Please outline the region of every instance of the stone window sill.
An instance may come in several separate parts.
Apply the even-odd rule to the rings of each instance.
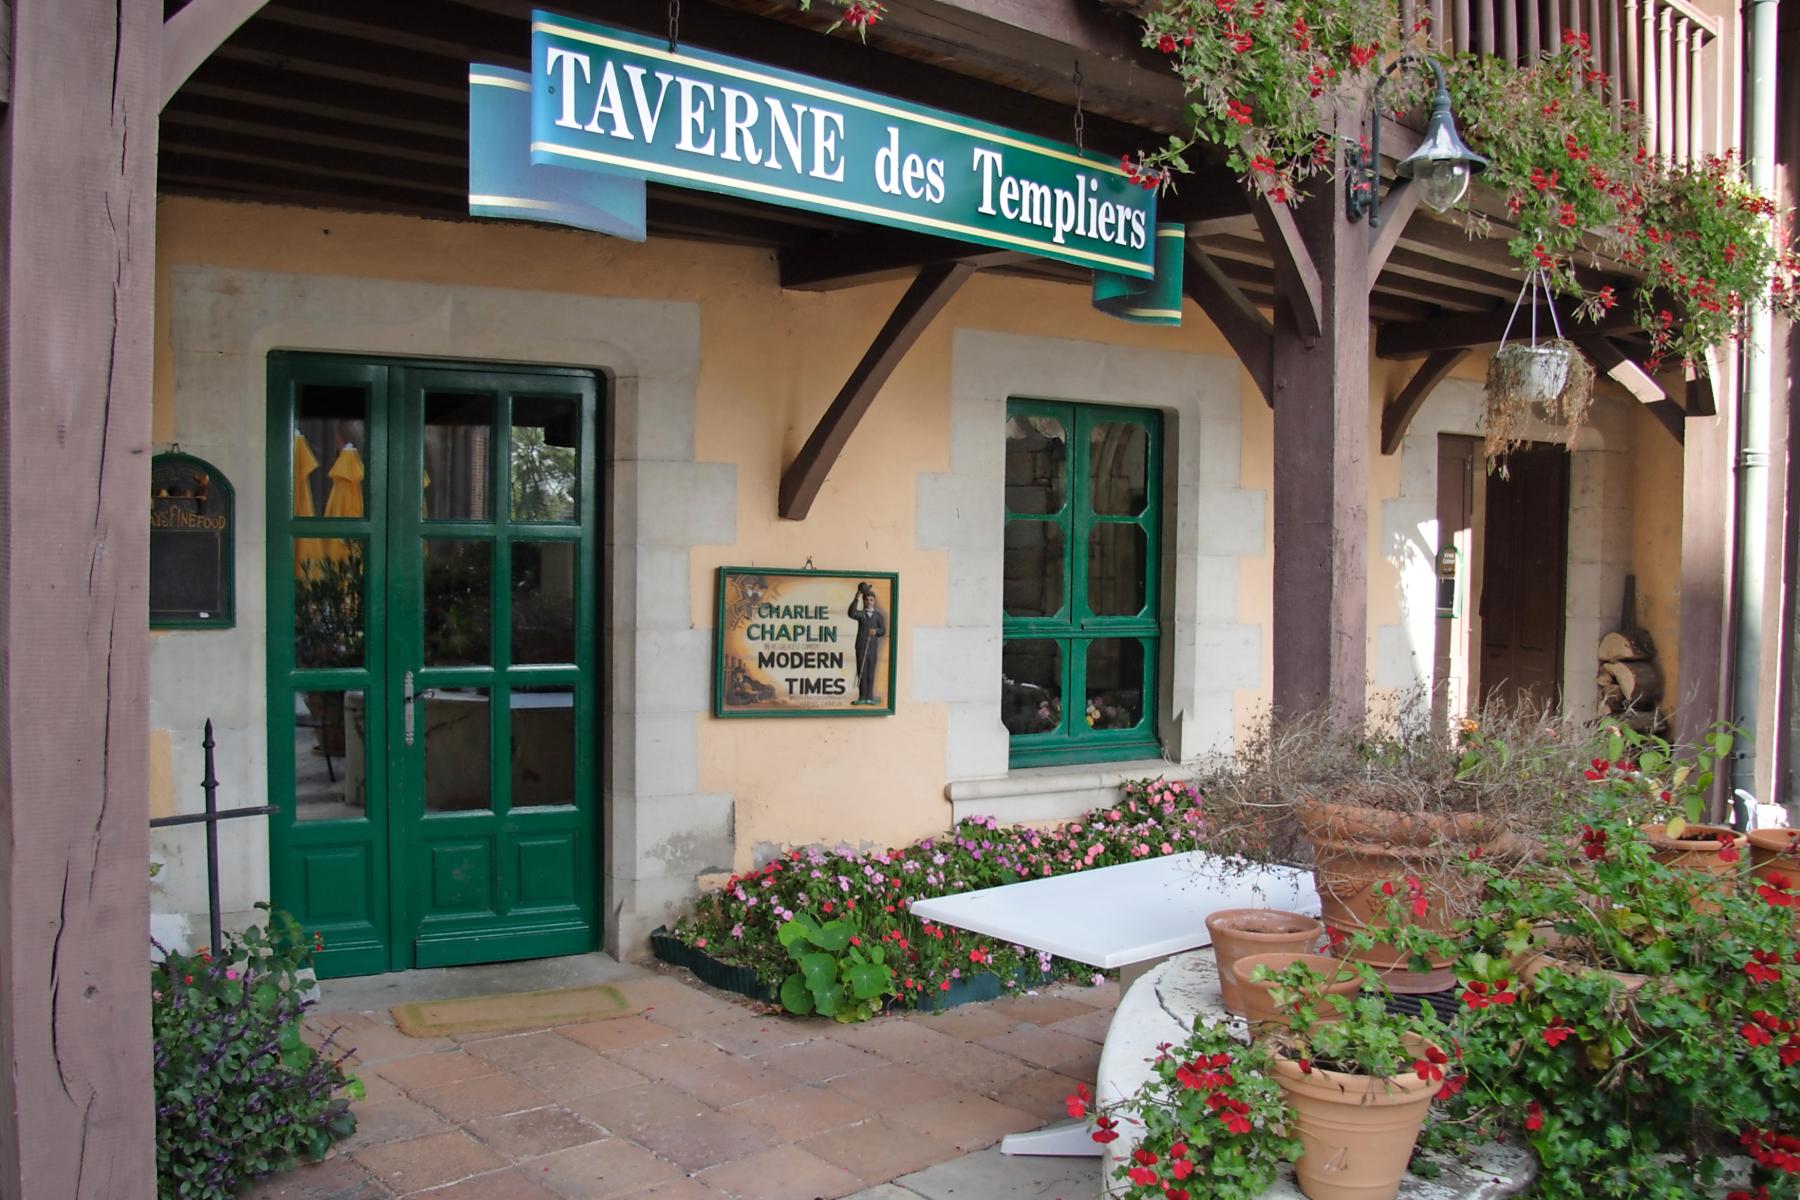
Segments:
[[[1116,803],[1121,797],[1120,785],[1127,780],[1161,776],[1184,777],[1188,773],[1177,763],[1155,758],[1081,766],[1063,765],[1012,770],[1005,776],[953,781],[944,788],[955,821],[992,815],[1002,824],[1039,823],[1071,819],[1099,806]]]

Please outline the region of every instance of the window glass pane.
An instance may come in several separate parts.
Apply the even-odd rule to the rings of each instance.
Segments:
[[[364,817],[366,800],[365,708],[363,691],[301,691],[294,694],[295,756],[295,815],[297,820],[347,819]]]
[[[425,807],[428,812],[450,812],[489,809],[491,788],[490,763],[491,728],[489,690],[485,688],[427,688],[418,696],[424,743]]]
[[[364,465],[359,448],[365,444],[368,401],[365,389],[358,386],[301,385],[298,393],[293,448],[293,516],[299,518],[319,516],[363,517]]]
[[[1087,650],[1085,692],[1085,723],[1094,730],[1125,729],[1137,726],[1143,717],[1144,645],[1137,639],[1099,639],[1089,643]]]
[[[1097,615],[1136,615],[1144,609],[1147,598],[1147,540],[1143,529],[1135,523],[1103,523],[1092,527],[1089,538],[1088,581],[1088,606]]]
[[[322,538],[297,538],[293,540],[295,665],[299,668],[338,668],[363,666],[364,656],[365,555],[362,539]]]
[[[574,617],[575,609],[577,546],[574,542],[515,542],[512,546],[511,581],[512,663],[573,663],[575,659]]]
[[[427,539],[422,542],[424,558],[424,660],[426,666],[482,665],[490,662],[491,591],[491,544],[482,540]]]
[[[491,452],[494,401],[491,396],[474,394],[430,393],[425,397],[423,511],[427,519],[489,520]]]
[[[1061,612],[1064,602],[1065,543],[1063,531],[1054,521],[1034,520],[1011,520],[1005,525],[1003,607],[1007,614],[1013,616],[1054,616]]]
[[[1148,458],[1148,439],[1146,427],[1136,423],[1104,422],[1093,425],[1090,434],[1090,494],[1093,511],[1102,515],[1135,516],[1143,513],[1147,498]]]
[[[574,397],[519,397],[513,399],[510,459],[511,519],[522,522],[573,521],[576,517],[580,420],[579,401]]]
[[[513,688],[511,695],[512,748],[511,771],[511,805],[514,809],[575,804],[574,687],[570,685]]]
[[[1066,436],[1061,423],[1053,417],[1016,415],[1008,419],[1006,450],[1006,506],[1008,511],[1025,514],[1051,514],[1063,507],[1065,486]]]
[[[1002,720],[1011,735],[1056,731],[1062,724],[1062,644],[1048,639],[1007,639],[1003,645],[1003,675]]]

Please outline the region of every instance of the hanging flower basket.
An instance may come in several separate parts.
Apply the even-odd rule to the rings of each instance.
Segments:
[[[1505,455],[1529,442],[1528,431],[1534,419],[1563,430],[1570,448],[1587,417],[1592,397],[1594,369],[1579,349],[1563,337],[1548,279],[1541,267],[1527,274],[1501,343],[1489,363],[1483,418],[1484,453],[1489,469],[1506,478]],[[1531,313],[1529,342],[1506,342],[1522,306]],[[1556,336],[1539,341],[1537,326],[1540,289],[1547,305]]]

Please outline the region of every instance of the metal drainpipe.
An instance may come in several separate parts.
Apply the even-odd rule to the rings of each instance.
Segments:
[[[1755,793],[1757,756],[1754,739],[1758,732],[1765,578],[1768,549],[1772,320],[1765,311],[1752,318],[1749,337],[1741,355],[1742,384],[1738,404],[1736,539],[1733,594],[1737,611],[1733,665],[1733,719],[1752,740],[1741,741],[1733,757],[1732,788]],[[1751,58],[1747,88],[1745,144],[1749,182],[1765,195],[1774,195],[1776,183],[1776,85],[1778,70],[1777,0],[1747,0]],[[1776,802],[1775,795],[1757,797],[1763,803]]]

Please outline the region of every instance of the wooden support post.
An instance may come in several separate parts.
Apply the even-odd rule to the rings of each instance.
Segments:
[[[976,268],[969,261],[925,266],[907,291],[797,455],[784,472],[779,491],[779,515],[784,519],[803,520],[847,441],[888,378],[927,327]]]
[[[1369,382],[1369,229],[1346,220],[1343,190],[1349,182],[1343,174],[1317,182],[1304,202],[1287,214],[1300,236],[1282,244],[1305,255],[1289,279],[1309,268],[1319,284],[1316,333],[1307,327],[1305,291],[1277,307],[1274,329],[1273,705],[1280,716],[1292,718],[1324,710],[1336,721],[1359,723],[1365,711]]]
[[[158,0],[13,0],[13,89],[0,130],[0,648],[0,1059],[0,1196],[72,1200],[136,1200],[156,1194],[148,981],[147,559],[159,52],[163,4]]]
[[[1397,454],[1402,439],[1413,418],[1434,389],[1469,352],[1465,347],[1434,352],[1415,372],[1398,396],[1384,406],[1381,429],[1381,451],[1383,455]]]
[[[1292,310],[1296,331],[1304,337],[1318,338],[1325,318],[1327,304],[1319,267],[1315,263],[1293,210],[1287,204],[1271,202],[1259,195],[1252,200],[1252,210],[1265,242],[1273,257],[1275,278],[1284,303]]]

